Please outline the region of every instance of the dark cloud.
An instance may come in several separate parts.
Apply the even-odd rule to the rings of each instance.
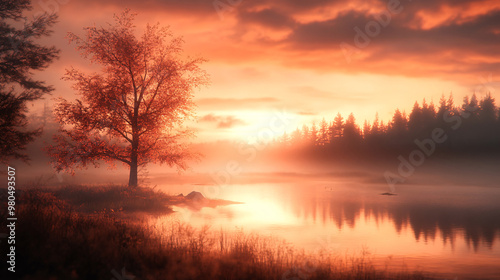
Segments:
[[[334,47],[337,48],[339,43],[346,41],[351,41],[355,34],[354,27],[359,26],[364,26],[369,20],[365,14],[354,11],[349,11],[338,15],[337,17],[329,20],[312,22],[298,25],[286,40],[294,48],[319,49],[330,48]]]
[[[386,27],[380,27],[378,34],[372,37],[367,35],[367,26],[371,22],[378,20],[372,15],[357,11],[351,11],[339,14],[336,18],[330,20],[313,22],[299,25],[288,38],[287,41],[297,47],[320,48],[327,48],[338,47],[338,44],[345,42],[355,46],[356,26],[372,43],[389,44],[393,44],[397,49],[404,50],[418,50],[413,47],[408,48],[408,45],[413,45],[419,41],[421,46],[425,44],[437,46],[436,49],[449,48],[462,48],[463,46],[456,43],[467,43],[468,46],[477,48],[494,45],[496,47],[500,40],[500,35],[498,31],[500,27],[500,11],[496,10],[487,14],[476,17],[475,19],[464,23],[452,23],[427,30],[416,29],[408,27],[403,23],[397,20],[395,15],[392,16],[391,21]]]
[[[295,25],[295,22],[292,17],[276,10],[270,9],[266,9],[259,11],[255,12],[245,11],[243,10],[238,13],[238,19],[245,23],[253,23],[258,24],[265,27],[269,27],[275,29],[279,29],[291,27]]]
[[[157,12],[165,11],[166,12],[183,12],[200,15],[204,14],[207,15],[218,16],[214,4],[214,3],[218,1],[196,0],[183,1],[179,0],[148,0],[144,1],[130,0],[109,0],[103,1],[93,0],[85,1],[86,6],[94,4],[101,5],[105,2],[105,4],[110,6],[113,5],[121,8],[122,9],[129,8],[135,11],[149,10],[153,10]],[[227,1],[223,0],[220,2],[228,3]]]
[[[182,1],[176,0],[152,0],[146,1],[124,0],[110,0],[104,1],[90,0],[85,2],[86,7],[116,6],[116,12],[128,7],[139,13],[164,13],[168,23],[168,17],[185,17],[186,26],[192,26],[191,32],[207,45],[204,56],[215,61],[241,62],[246,61],[272,61],[288,66],[317,69],[322,71],[375,72],[382,74],[398,73],[411,76],[415,74],[414,69],[424,64],[427,72],[432,74],[436,73],[451,74],[453,67],[458,72],[479,71],[496,71],[494,63],[499,62],[500,26],[500,4],[490,0],[422,0],[414,1],[400,0],[401,12],[390,16],[389,24],[381,28],[378,35],[369,38],[370,44],[359,49],[362,55],[358,57],[355,64],[346,63],[340,44],[345,43],[355,47],[356,27],[366,34],[365,28],[369,22],[377,22],[375,11],[384,11],[389,3],[395,3],[399,0],[340,1],[336,0],[275,0],[234,1],[224,0],[209,1],[203,0]],[[201,22],[213,24],[214,31],[196,34],[196,26]],[[220,101],[227,106],[245,107],[240,101],[226,99]],[[275,101],[246,100],[249,106]],[[383,69],[383,63],[397,65],[397,69]],[[392,63],[405,60],[416,65],[402,64]],[[68,6],[85,5],[77,2],[69,2]],[[215,100],[202,100],[201,102],[209,105]],[[480,59],[471,63],[471,57]],[[228,17],[221,19],[221,13]]]
[[[337,51],[341,50],[340,44],[344,43],[356,48],[366,54],[363,58],[364,62],[371,63],[390,59],[397,60],[412,57],[418,57],[429,64],[436,63],[443,63],[447,65],[460,64],[456,65],[457,69],[472,67],[477,70],[479,65],[469,65],[468,59],[471,55],[489,57],[496,61],[499,56],[498,48],[500,44],[500,10],[495,10],[470,18],[466,21],[452,21],[427,29],[419,29],[411,26],[410,22],[405,22],[406,18],[401,18],[397,15],[391,15],[391,20],[386,27],[379,25],[380,29],[378,33],[371,38],[366,30],[367,24],[378,21],[374,16],[365,12],[351,10],[340,14],[332,19],[301,24],[297,26],[285,41],[289,46],[290,51],[300,49],[305,51],[320,50],[328,50]],[[487,71],[492,68],[485,61],[483,70]],[[357,44],[354,37],[363,38],[357,42],[370,42],[366,44]],[[454,57],[443,57],[442,53],[453,53]],[[443,65],[434,65],[437,69]]]
[[[199,119],[202,122],[210,122],[215,123],[217,124],[217,128],[231,128],[238,125],[245,125],[247,124],[243,121],[233,116],[217,116],[213,114],[208,114]]]
[[[324,9],[325,7],[329,7],[345,3],[345,1],[335,0],[310,0],[306,1],[302,0],[277,0],[273,1],[265,0],[254,0],[252,1],[242,0],[240,7],[240,9],[253,10],[263,6],[271,7],[271,9],[279,10],[287,13],[288,14],[302,13],[318,9]]]

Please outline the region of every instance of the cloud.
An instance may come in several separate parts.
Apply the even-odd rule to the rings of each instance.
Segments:
[[[265,27],[269,27],[274,29],[278,29],[287,28],[293,26],[295,23],[294,19],[290,16],[286,14],[273,9],[266,9],[258,11],[249,11],[243,10],[238,13],[238,21],[246,23],[254,23]]]
[[[267,105],[280,101],[276,98],[270,97],[263,97],[261,98],[205,98],[199,99],[196,103],[204,109],[231,109],[229,110],[238,109],[252,109],[256,106],[260,106]]]
[[[317,100],[339,101],[362,102],[367,98],[361,96],[340,94],[329,91],[322,90],[312,86],[299,86],[295,87],[290,87],[291,91],[299,96],[302,101],[305,98],[313,98]]]
[[[200,121],[205,122],[217,122],[220,118],[221,117],[216,117],[216,116],[212,114],[207,114],[209,115],[206,115],[199,119]]]
[[[301,111],[301,112],[296,113],[299,115],[306,116],[313,116],[317,115],[316,113],[312,112]]]
[[[224,128],[222,129],[231,128],[240,125],[246,125],[246,122],[243,121],[233,116],[217,116],[213,114],[208,114],[199,119],[202,122],[208,122],[215,123],[217,124],[217,128]]]
[[[322,72],[367,73],[420,77],[427,75],[460,81],[477,80],[477,76],[492,73],[496,75],[499,70],[495,67],[500,61],[498,50],[500,43],[500,2],[491,0],[441,0],[399,1],[402,11],[391,15],[387,26],[381,27],[378,35],[368,38],[370,42],[366,47],[359,48],[355,43],[356,26],[366,34],[365,28],[369,22],[377,21],[377,15],[387,11],[387,3],[397,3],[398,0],[341,1],[337,0],[319,0],[233,1],[219,0],[230,8],[224,12],[224,21],[220,18],[213,1],[196,0],[190,1],[166,0],[151,0],[144,3],[131,0],[110,0],[104,5],[101,1],[90,0],[84,3],[70,2],[64,7],[72,6],[73,11],[101,6],[106,8],[106,14],[120,11],[127,7],[153,23],[159,20],[166,24],[173,23],[175,34],[185,35],[186,41],[192,45],[191,49],[212,61],[235,64],[264,62],[289,67],[311,69]],[[347,61],[341,46],[342,42],[358,48],[359,52],[352,55],[352,61]],[[61,10],[61,19],[74,17],[69,8],[64,15]],[[242,106],[226,100],[228,105]]]

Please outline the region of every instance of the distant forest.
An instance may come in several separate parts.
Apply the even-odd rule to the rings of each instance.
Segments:
[[[355,117],[352,113],[345,119],[339,112],[332,121],[324,119],[318,124],[305,125],[291,133],[285,134],[273,144],[275,149],[288,151],[292,150],[298,155],[332,158],[383,156],[395,155],[420,148],[429,156],[435,153],[442,155],[491,155],[500,153],[500,109],[495,104],[495,99],[489,94],[480,100],[475,94],[464,98],[461,105],[455,105],[452,94],[447,98],[442,96],[437,106],[424,100],[420,105],[417,101],[408,115],[397,108],[392,118],[387,124],[379,120],[378,113],[373,123],[364,122],[362,129],[356,122]]]

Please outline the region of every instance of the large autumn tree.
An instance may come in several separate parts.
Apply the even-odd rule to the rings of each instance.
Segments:
[[[28,104],[50,93],[54,89],[43,82],[34,78],[34,71],[44,70],[58,55],[58,51],[55,47],[40,45],[38,40],[51,34],[51,27],[55,24],[57,17],[52,14],[43,14],[34,18],[29,18],[26,13],[33,9],[29,0],[5,0],[0,2],[0,162],[5,163],[12,159],[30,160],[28,156],[24,151],[27,145],[41,134],[41,128],[29,128],[26,114],[28,110]]]
[[[48,150],[57,170],[74,171],[74,167],[84,168],[90,164],[97,166],[103,161],[112,165],[117,161],[130,166],[129,186],[134,187],[138,185],[137,179],[138,167],[151,163],[165,164],[186,168],[186,160],[190,155],[183,138],[190,135],[190,131],[183,127],[183,122],[193,114],[193,93],[196,88],[207,83],[207,74],[199,67],[204,59],[182,59],[182,39],[172,35],[168,28],[148,24],[142,36],[137,36],[133,22],[135,15],[128,10],[114,17],[116,23],[103,27],[86,27],[84,37],[69,33],[70,42],[74,42],[82,55],[101,67],[98,73],[84,73],[76,69],[69,69],[63,79],[73,82],[76,91],[80,98],[73,103],[61,98],[55,109],[56,118],[62,125],[59,134],[54,136],[55,145],[49,146]]]

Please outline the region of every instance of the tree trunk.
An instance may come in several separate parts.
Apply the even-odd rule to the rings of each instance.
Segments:
[[[138,141],[133,141],[132,148],[130,166],[129,182],[128,185],[130,188],[134,188],[138,186],[138,152],[137,154],[138,146]]]
[[[137,156],[134,158],[136,158],[135,161],[133,159],[130,166],[129,182],[128,185],[130,188],[134,188],[138,186],[138,171],[137,160]]]
[[[133,116],[131,121],[132,129],[132,144],[130,165],[129,184],[129,188],[136,188],[138,185],[138,160],[139,140],[138,127],[139,103],[137,100],[137,89],[134,83],[134,109]],[[132,81],[135,77],[131,74]]]

